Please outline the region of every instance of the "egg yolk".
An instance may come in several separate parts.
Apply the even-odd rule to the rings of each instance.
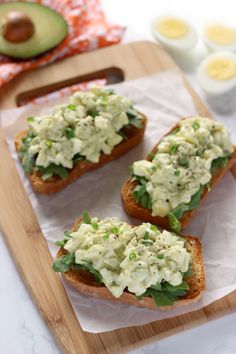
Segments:
[[[187,34],[188,30],[188,27],[186,23],[178,19],[169,17],[161,20],[157,22],[156,26],[159,33],[165,37],[172,39],[177,39],[183,37]]]
[[[206,71],[207,73],[212,79],[217,80],[228,80],[232,78],[236,75],[236,62],[230,59],[222,58],[217,58],[208,63],[206,67]]]
[[[236,31],[231,28],[225,26],[219,25],[215,25],[213,26],[209,26],[206,31],[206,35],[208,38],[210,40],[216,43],[216,44],[225,45],[229,45],[234,43],[235,41],[236,43]]]

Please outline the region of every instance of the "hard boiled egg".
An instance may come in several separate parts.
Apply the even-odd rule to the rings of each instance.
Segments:
[[[204,31],[203,32],[203,38],[206,45],[211,51],[220,51],[224,50],[231,51],[236,51],[236,29],[229,27],[219,23],[212,23],[205,27]]]
[[[177,52],[181,52],[188,51],[194,48],[197,42],[197,35],[195,29],[188,23],[180,18],[168,16],[163,16],[158,18],[153,22],[152,26],[152,30],[153,34],[158,41],[169,50]]]
[[[218,52],[210,55],[205,59],[203,60],[198,69],[197,74],[198,79],[199,83],[204,90],[205,91],[210,94],[218,94],[223,93],[228,91],[236,85],[236,55],[232,53],[228,52]]]
[[[236,92],[236,55],[230,52],[225,52],[221,52],[213,53],[203,60],[198,69],[197,74],[198,81],[201,87],[204,91],[206,95],[207,100],[210,105],[215,111],[223,114],[235,111],[236,107],[236,102],[235,98]]]

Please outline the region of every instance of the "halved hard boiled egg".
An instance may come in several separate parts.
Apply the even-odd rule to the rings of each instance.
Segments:
[[[211,51],[220,51],[224,50],[231,51],[236,51],[236,29],[233,28],[219,23],[213,23],[206,26],[203,32],[203,38],[206,45]]]
[[[163,16],[158,18],[153,22],[152,26],[152,30],[153,34],[158,41],[164,46],[168,49],[173,51],[180,52],[188,51],[194,48],[196,44],[198,39],[197,34],[194,28],[188,23],[186,21],[176,17],[168,16]]]
[[[219,52],[209,55],[207,58],[203,60],[198,69],[197,74],[198,81],[200,85],[206,93],[214,95],[224,93],[230,90],[236,86],[236,55],[230,52]]]

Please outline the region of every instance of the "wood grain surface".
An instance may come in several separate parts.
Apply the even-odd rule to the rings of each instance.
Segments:
[[[141,326],[126,328],[99,334],[92,334],[83,332],[77,320],[58,275],[51,270],[52,260],[46,243],[35,215],[19,177],[14,163],[9,152],[0,128],[0,204],[1,208],[0,217],[0,227],[18,270],[44,320],[54,335],[62,350],[66,353],[75,354],[100,353],[120,353],[145,343],[159,339],[203,323],[236,310],[236,291],[224,298],[200,310],[184,315],[169,319],[162,320]],[[41,87],[45,88],[56,87],[63,87],[63,83],[79,81],[85,75],[109,68],[115,67],[123,71],[125,80],[128,80],[176,67],[171,58],[158,46],[149,42],[138,42],[126,45],[119,45],[67,59],[44,68],[22,74],[3,88],[0,92],[1,108],[14,107],[23,93],[33,90],[40,92]],[[185,82],[200,115],[211,115],[187,82]]]

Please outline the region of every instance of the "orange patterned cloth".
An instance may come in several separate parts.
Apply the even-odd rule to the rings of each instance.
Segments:
[[[54,49],[38,58],[25,61],[16,61],[0,55],[0,87],[12,79],[18,74],[23,71],[31,70],[35,68],[43,66],[53,62],[79,53],[114,44],[120,42],[125,28],[117,25],[111,25],[107,23],[104,14],[101,9],[99,0],[31,0],[31,2],[36,2],[50,7],[59,13],[62,14],[68,23],[69,27],[68,35],[62,43]],[[11,2],[8,0],[0,0],[0,3],[7,2]]]

